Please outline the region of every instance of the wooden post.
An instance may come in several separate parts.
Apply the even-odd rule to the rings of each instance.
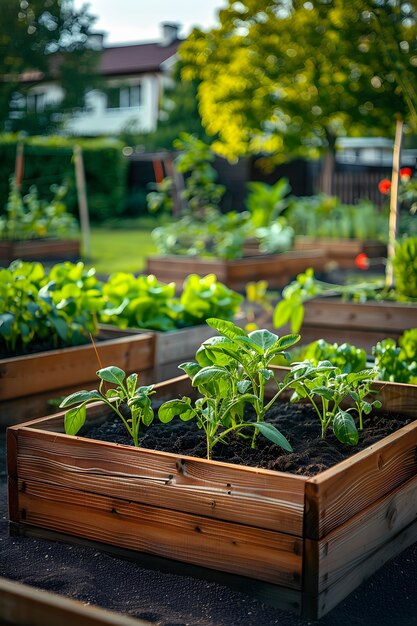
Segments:
[[[74,157],[76,181],[77,193],[79,209],[80,223],[84,257],[91,260],[91,244],[89,218],[84,169],[81,145],[74,145],[73,153]]]
[[[23,178],[24,166],[24,145],[21,141],[17,144],[15,164],[14,180],[16,188],[20,190]]]
[[[387,254],[386,276],[385,283],[387,288],[392,288],[394,283],[392,262],[395,252],[395,244],[397,235],[398,221],[398,195],[399,177],[401,153],[402,134],[403,130],[403,120],[397,120],[394,146],[393,151],[393,157],[392,172],[390,194],[390,204],[389,227]]]

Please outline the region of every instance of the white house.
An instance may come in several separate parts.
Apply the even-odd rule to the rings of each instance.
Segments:
[[[117,133],[124,129],[148,132],[156,128],[161,97],[164,87],[169,81],[170,71],[175,62],[175,57],[178,47],[181,42],[178,38],[179,24],[163,23],[162,28],[162,36],[159,42],[133,44],[107,47],[103,45],[103,36],[99,34],[93,35],[91,45],[102,50],[100,65],[100,73],[105,82],[105,87],[103,91],[94,90],[87,93],[85,99],[85,107],[66,122],[65,131],[69,134],[88,136]],[[41,113],[48,104],[57,103],[62,99],[63,93],[59,84],[35,79],[24,103],[22,101],[16,108],[24,107]],[[25,76],[26,81],[32,79]]]

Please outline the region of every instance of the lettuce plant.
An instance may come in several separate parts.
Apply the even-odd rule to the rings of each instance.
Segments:
[[[29,263],[15,260],[9,267],[0,270],[0,353],[5,355],[42,349],[43,346],[54,347],[77,345],[87,341],[90,333],[97,334],[97,311],[103,306],[100,285],[95,276],[95,271],[86,269],[82,263],[63,263],[54,266],[48,274],[40,263]]]
[[[103,288],[103,295],[106,301],[106,306],[99,314],[100,322],[113,324],[123,328],[142,328],[165,331],[201,324],[205,322],[206,318],[214,316],[231,319],[235,316],[243,299],[239,294],[218,281],[214,273],[203,277],[192,274],[185,280],[181,294],[176,296],[176,283],[165,284],[159,281],[152,275],[136,277],[132,274],[118,273],[111,276]]]

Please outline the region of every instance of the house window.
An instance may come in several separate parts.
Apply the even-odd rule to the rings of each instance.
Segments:
[[[109,88],[106,90],[107,100],[107,108],[111,109],[126,108],[132,108],[139,107],[141,103],[141,85],[130,85],[132,86],[114,87]]]
[[[141,85],[133,85],[120,88],[120,108],[132,108],[139,107],[141,103]]]
[[[41,93],[36,93],[28,94],[27,99],[27,107],[28,111],[36,112],[39,113],[44,111],[45,105],[45,94],[40,92]]]

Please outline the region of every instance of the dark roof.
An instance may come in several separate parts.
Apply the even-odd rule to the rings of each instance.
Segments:
[[[179,39],[167,46],[164,46],[158,43],[151,43],[130,45],[104,48],[101,60],[100,68],[103,75],[118,75],[134,73],[139,73],[151,71],[159,71],[161,63],[175,54],[181,42]]]

